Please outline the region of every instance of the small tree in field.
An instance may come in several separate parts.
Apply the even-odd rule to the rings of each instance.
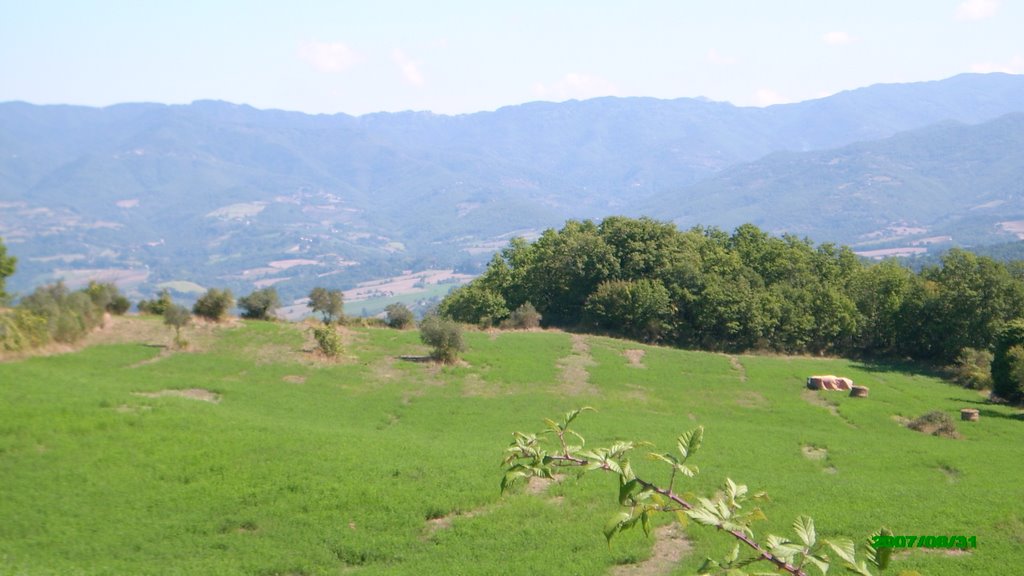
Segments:
[[[187,348],[188,342],[181,335],[181,329],[186,326],[191,322],[191,315],[188,309],[183,306],[171,303],[164,311],[163,316],[165,324],[175,329],[175,345],[180,348]]]
[[[439,316],[431,313],[420,322],[420,340],[433,348],[431,355],[435,360],[444,363],[453,363],[458,360],[458,355],[466,349],[462,336],[462,330],[460,325],[452,319]]]
[[[239,307],[243,309],[243,317],[248,319],[263,320],[268,320],[272,319],[274,313],[280,304],[279,298],[276,289],[272,287],[267,287],[253,292],[247,296],[242,297],[238,301]]]
[[[219,290],[211,287],[204,295],[197,300],[193,307],[192,312],[196,315],[214,321],[219,321],[225,317],[234,304],[234,298],[230,290]]]
[[[640,526],[649,537],[652,529],[652,517],[659,513],[668,513],[684,524],[690,522],[715,529],[737,540],[731,552],[723,559],[707,558],[698,573],[703,575],[746,576],[785,573],[795,576],[808,576],[811,565],[824,576],[831,565],[840,564],[849,572],[865,576],[873,576],[873,570],[886,570],[893,550],[892,532],[884,528],[870,537],[862,559],[857,559],[854,541],[844,538],[818,538],[813,519],[800,515],[793,524],[794,539],[768,534],[761,542],[754,537],[753,522],[767,518],[756,503],[768,497],[762,492],[751,494],[747,486],[726,479],[720,491],[712,498],[691,496],[676,483],[698,474],[698,468],[690,461],[703,444],[703,427],[698,427],[679,436],[674,450],[669,452],[649,452],[646,457],[664,464],[668,482],[659,483],[650,478],[638,476],[628,460],[632,451],[650,443],[619,441],[606,448],[584,449],[585,439],[570,427],[576,418],[592,408],[586,407],[566,413],[560,423],[546,418],[546,429],[539,433],[515,433],[503,463],[507,467],[500,486],[503,493],[519,481],[535,477],[552,479],[559,468],[576,468],[581,474],[595,470],[618,475],[618,500],[623,509],[607,522],[603,531],[609,543],[618,533]],[[761,562],[772,564],[773,571],[757,570],[748,573],[748,567]],[[965,538],[962,547],[969,546]]]
[[[157,297],[152,300],[140,300],[137,305],[140,313],[162,316],[166,309],[173,304],[172,298],[168,289],[163,289],[158,293]]]
[[[404,329],[411,326],[414,321],[414,316],[411,310],[403,303],[394,303],[389,305],[385,308],[386,316],[386,322],[389,327],[399,329]]]
[[[339,290],[330,290],[320,287],[314,287],[310,293],[308,306],[315,313],[320,313],[325,324],[330,324],[341,319],[344,311],[343,292]]]

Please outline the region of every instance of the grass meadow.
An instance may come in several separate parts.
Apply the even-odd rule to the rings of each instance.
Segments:
[[[468,333],[463,365],[444,367],[400,358],[426,354],[416,331],[346,329],[344,358],[334,363],[316,358],[306,325],[252,322],[187,334],[195,350],[171,353],[165,347],[174,334],[155,319],[124,319],[139,330],[135,341],[95,345],[70,353],[0,361],[0,575],[182,574],[269,575],[570,574],[694,574],[705,555],[722,556],[733,547],[730,538],[692,524],[687,530],[692,549],[678,562],[646,563],[655,543],[637,530],[620,535],[609,548],[600,529],[617,510],[617,478],[597,473],[503,496],[499,492],[502,453],[513,431],[540,431],[543,419],[586,404],[599,410],[581,417],[576,427],[595,448],[618,439],[647,440],[668,451],[676,435],[699,424],[705,427],[705,445],[695,461],[702,472],[686,489],[710,494],[728,477],[771,495],[756,533],[786,533],[798,513],[814,517],[820,535],[847,535],[859,541],[884,524],[900,535],[976,535],[978,547],[965,553],[920,550],[898,553],[888,574],[914,570],[927,575],[1008,574],[1021,562],[1024,538],[1024,420],[1015,409],[984,404],[981,395],[911,370],[833,359],[722,355],[652,347],[626,341],[548,331]],[[957,422],[961,439],[930,436],[905,428],[899,421],[939,409],[954,415],[964,406],[981,409],[980,422]],[[867,400],[804,389],[811,373],[840,373],[871,389]],[[660,471],[640,450],[632,460],[640,472],[657,477]]]

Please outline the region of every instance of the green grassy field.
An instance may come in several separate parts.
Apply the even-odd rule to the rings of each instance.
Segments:
[[[74,353],[0,362],[0,574],[361,574],[601,574],[651,556],[652,540],[633,530],[607,546],[600,529],[616,509],[616,479],[609,475],[570,476],[542,490],[499,495],[501,453],[515,430],[540,431],[544,419],[585,404],[595,407],[577,426],[593,447],[619,439],[644,439],[668,450],[677,434],[700,423],[707,429],[693,492],[712,493],[728,476],[772,495],[756,533],[786,533],[797,514],[813,515],[821,535],[842,534],[860,539],[884,524],[898,534],[977,535],[978,549],[959,555],[915,550],[897,555],[889,574],[911,569],[930,575],[1009,574],[1024,545],[1024,421],[1014,409],[981,404],[982,396],[921,374],[842,360],[720,355],[650,347],[619,340],[554,332],[469,333],[465,365],[443,367],[398,358],[426,353],[415,332],[365,328],[346,332],[346,357],[335,364],[318,360],[301,325],[250,322],[192,338],[200,351],[170,354],[161,348],[173,335],[156,320],[127,320],[151,329],[138,343],[97,345]],[[936,410],[954,413],[964,406],[982,410],[979,423],[957,422],[962,439],[941,438],[910,431],[896,420]],[[723,555],[733,544],[723,535],[691,525],[692,551],[667,571],[631,572],[693,574],[706,554]],[[804,389],[805,376],[813,373],[844,374],[871,388],[868,400]],[[212,393],[201,398],[138,394],[191,388]],[[640,452],[633,461],[642,474],[658,471]]]

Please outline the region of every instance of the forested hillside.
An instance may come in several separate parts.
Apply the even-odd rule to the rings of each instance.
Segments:
[[[536,242],[516,241],[492,259],[485,273],[470,284],[452,293],[441,305],[440,312],[465,322],[495,324],[528,302],[553,326],[584,326],[641,339],[703,349],[734,351],[771,350],[793,353],[825,353],[861,356],[903,357],[947,363],[955,362],[966,349],[991,349],[1002,327],[1024,312],[1024,270],[1017,264],[1010,266],[957,249],[945,254],[940,265],[924,267],[918,274],[892,260],[867,264],[847,247],[815,243],[792,235],[775,237],[748,223],[729,233],[713,227],[682,231],[670,223],[613,216],[598,223],[571,221],[559,230],[547,230]]]

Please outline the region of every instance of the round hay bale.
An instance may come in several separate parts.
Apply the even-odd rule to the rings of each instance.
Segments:
[[[853,385],[851,389],[849,396],[851,397],[864,398],[868,397],[869,393],[869,388],[865,386],[861,386]]]
[[[978,421],[980,418],[979,410],[971,408],[964,408],[960,410],[960,412],[962,421]]]

